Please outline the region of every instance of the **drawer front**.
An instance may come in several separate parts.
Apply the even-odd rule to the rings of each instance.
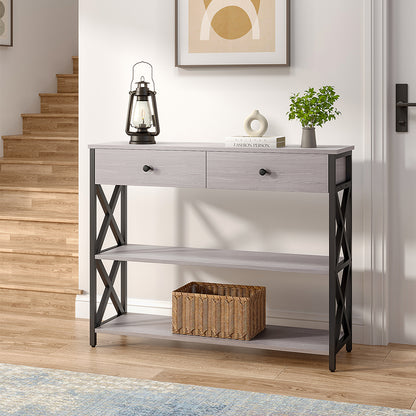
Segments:
[[[328,192],[327,179],[328,175],[327,162],[327,155],[295,154],[267,154],[220,152],[209,152],[207,156],[207,187],[214,189],[237,189],[305,192],[315,192],[324,193]],[[259,172],[262,168],[268,172],[262,176]]]
[[[95,182],[100,184],[149,186],[172,187],[191,187],[204,188],[206,183],[205,176],[206,171],[205,160],[205,152],[199,151],[175,151],[131,150],[97,149],[95,159],[95,173],[96,177]],[[144,165],[152,168],[146,172],[143,169]]]

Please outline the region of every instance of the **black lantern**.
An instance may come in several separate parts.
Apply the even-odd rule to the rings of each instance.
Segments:
[[[153,67],[149,62],[140,61],[133,66],[132,71],[132,79],[130,87],[130,96],[128,114],[126,128],[126,133],[131,137],[130,144],[155,144],[155,138],[160,132],[159,122],[155,96],[156,92],[153,77]],[[141,64],[146,64],[150,66],[151,70],[151,78],[153,85],[153,91],[148,88],[149,82],[146,82],[144,76],[140,76],[140,81],[136,82],[137,88],[133,90],[134,75],[135,67]]]

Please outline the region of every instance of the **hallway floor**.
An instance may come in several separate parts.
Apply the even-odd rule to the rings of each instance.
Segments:
[[[416,346],[392,345],[381,347],[354,345],[352,353],[340,352],[338,356],[337,371],[331,374],[328,369],[327,357],[236,348],[213,346],[107,335],[98,334],[98,346],[94,349],[89,346],[88,335],[88,320],[68,320],[8,313],[2,312],[0,322],[0,362],[32,366],[181,383],[278,394],[416,410]]]

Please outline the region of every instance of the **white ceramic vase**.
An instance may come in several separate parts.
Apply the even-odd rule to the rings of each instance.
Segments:
[[[248,136],[256,137],[260,137],[264,135],[267,130],[268,126],[268,123],[266,118],[261,114],[260,114],[259,110],[255,110],[245,119],[244,124],[244,128]],[[254,130],[251,126],[252,122],[255,121],[255,120],[259,122],[260,126],[258,130]]]

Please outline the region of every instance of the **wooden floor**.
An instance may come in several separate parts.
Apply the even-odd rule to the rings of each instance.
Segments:
[[[416,347],[400,345],[390,345],[386,347],[375,347],[354,345],[352,353],[341,352],[338,357],[337,372],[328,372],[327,357],[226,347],[221,347],[168,341],[148,340],[137,338],[98,334],[98,346],[90,349],[88,339],[88,322],[84,320],[69,320],[2,313],[0,317],[0,362],[32,366],[155,380],[313,398],[416,410]]]

